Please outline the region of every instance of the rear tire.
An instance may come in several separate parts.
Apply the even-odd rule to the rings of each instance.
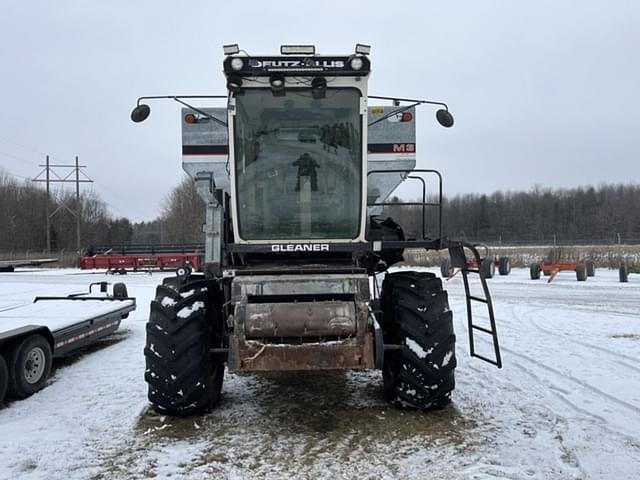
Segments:
[[[621,265],[619,269],[619,279],[621,283],[627,283],[628,281],[628,270],[626,265]]]
[[[500,257],[498,269],[500,275],[509,275],[511,271],[511,266],[509,257]]]
[[[146,364],[145,380],[148,384],[148,397],[157,413],[182,416],[210,411],[219,401],[222,387],[224,372],[224,363],[215,363],[210,353],[210,348],[223,346],[223,327],[221,307],[222,303],[220,287],[215,281],[199,279],[189,279],[174,286],[171,282],[157,287],[155,300],[151,302],[151,311],[147,329],[147,337],[145,350]]]
[[[7,358],[9,376],[8,391],[9,395],[20,399],[28,397],[40,390],[45,386],[51,370],[52,362],[52,351],[49,343],[41,334],[34,334],[17,341],[9,350]]]
[[[540,277],[540,264],[538,263],[534,263],[530,265],[530,276],[532,280],[538,280]]]
[[[585,261],[586,271],[586,275],[589,277],[594,277],[595,275],[595,265],[593,261],[591,260],[587,260]]]
[[[586,281],[587,279],[587,270],[586,266],[584,262],[583,262],[576,264],[576,269],[575,269],[577,281]]]
[[[495,264],[492,258],[487,257],[481,260],[480,269],[481,273],[483,274],[486,279],[492,279],[495,274]]]
[[[2,403],[5,397],[7,391],[9,378],[8,380],[9,374],[7,364],[3,356],[0,353],[0,404]]]
[[[455,348],[455,336],[453,328],[452,313],[449,309],[447,292],[442,289],[442,280],[429,273],[405,271],[387,275],[383,283],[382,292],[382,307],[384,314],[383,327],[385,343],[403,345],[401,350],[391,350],[385,354],[383,369],[383,387],[384,397],[396,407],[426,410],[442,407],[449,403],[455,386],[454,372],[456,367]]]

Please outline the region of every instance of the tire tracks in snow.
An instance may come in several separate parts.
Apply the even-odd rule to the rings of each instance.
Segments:
[[[559,454],[557,460],[565,467],[572,471],[572,476],[578,479],[587,478],[587,473],[579,461],[576,450],[566,445],[564,440],[568,419],[554,410],[543,400],[536,405],[546,412],[540,416],[545,426],[553,433],[553,437],[558,443]],[[516,392],[521,396],[530,397],[530,391],[526,391],[522,385],[518,385],[510,380],[498,377],[496,381],[493,377],[492,382],[502,384],[512,392]],[[472,365],[473,357],[467,357],[464,362],[465,367],[475,372],[477,376],[484,380],[488,377],[486,371]],[[582,411],[566,400],[560,393],[553,390],[549,392],[566,403],[573,409],[590,416],[589,412]],[[518,362],[513,362],[513,365],[522,370],[532,378],[538,384],[543,384],[537,376],[523,367]],[[457,315],[459,324],[462,331],[467,332],[466,319],[462,319],[462,315]],[[515,408],[522,416],[529,417],[528,413],[522,408],[520,404],[516,403]],[[617,434],[634,441],[621,432],[613,431],[604,426],[609,433]],[[535,429],[540,430],[543,424],[538,422]],[[605,419],[599,418],[597,420],[605,424]],[[559,425],[564,426],[562,430]]]
[[[615,357],[617,363],[637,372],[640,373],[640,366],[635,366],[618,359],[622,358],[640,365],[640,361],[630,356],[620,353],[615,352],[606,348],[586,342],[583,342],[574,338],[567,334],[559,332],[553,332],[541,326],[532,318],[535,313],[543,311],[547,308],[544,307],[539,307],[523,313],[520,318],[524,317],[534,328],[550,336],[556,337],[560,336],[572,343],[603,352]]]
[[[628,434],[612,427],[610,421],[599,415],[582,408],[566,397],[567,390],[560,387],[549,378],[540,376],[522,363],[517,361],[511,363],[518,369],[532,378],[539,384],[548,386],[548,391],[573,410],[594,420],[607,432],[620,436],[629,442],[638,449],[640,449],[640,438]],[[520,353],[501,344],[502,350],[528,363],[578,385],[584,389],[591,392],[640,415],[640,407],[627,402],[607,393],[588,383],[545,364],[525,354]],[[518,332],[515,328],[500,324],[500,329],[505,328],[513,332]],[[468,332],[466,321],[459,320],[464,332]],[[490,345],[491,342],[481,337],[475,337],[476,343],[478,340]],[[477,316],[488,320],[488,315],[475,315]],[[466,308],[464,303],[460,302],[459,307]]]

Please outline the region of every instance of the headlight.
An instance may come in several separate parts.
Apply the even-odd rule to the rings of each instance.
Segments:
[[[244,61],[240,58],[236,58],[238,57],[231,59],[231,68],[236,71],[237,71],[241,70],[244,66]]]
[[[362,58],[358,57],[355,57],[350,60],[350,65],[351,69],[357,71],[363,68],[363,62]]]

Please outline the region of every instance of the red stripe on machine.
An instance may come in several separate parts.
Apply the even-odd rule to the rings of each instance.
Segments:
[[[57,348],[71,344],[95,334],[99,332],[118,325],[120,321],[114,321],[107,324],[96,328],[89,331],[64,340],[55,344],[55,348]]]

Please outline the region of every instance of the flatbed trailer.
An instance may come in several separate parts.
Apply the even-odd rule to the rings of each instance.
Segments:
[[[123,318],[127,318],[130,312],[136,309],[136,299],[129,297],[125,285],[121,283],[114,284],[112,295],[107,292],[107,282],[98,282],[90,285],[88,292],[63,296],[36,297],[33,303],[6,308],[0,311],[0,403],[7,393],[15,398],[25,398],[44,387],[50,372],[53,358],[64,357],[76,349],[87,346],[117,330]],[[93,291],[94,287],[99,287],[99,291]]]

